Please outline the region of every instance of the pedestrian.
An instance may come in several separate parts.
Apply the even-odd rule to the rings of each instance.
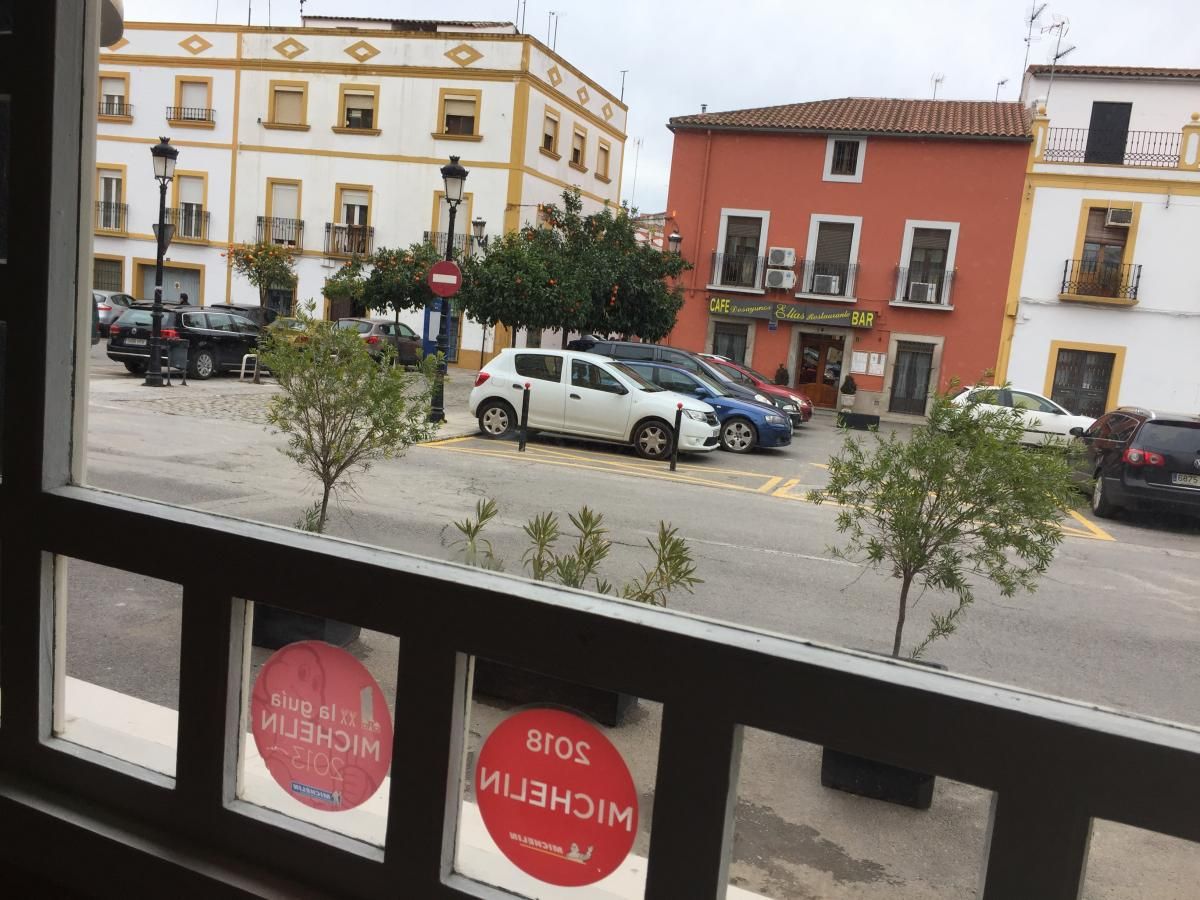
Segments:
[[[179,305],[189,305],[189,296],[187,292],[181,292],[179,298]]]

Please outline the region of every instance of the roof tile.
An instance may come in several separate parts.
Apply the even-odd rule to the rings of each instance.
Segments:
[[[1089,76],[1200,79],[1200,69],[1193,68],[1115,66],[1086,65],[1057,65],[1054,70],[1056,75],[1065,76],[1078,75]],[[1029,66],[1029,73],[1035,75],[1049,75],[1052,67],[1047,64],[1036,64]]]

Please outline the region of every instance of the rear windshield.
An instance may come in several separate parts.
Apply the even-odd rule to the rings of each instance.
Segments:
[[[1166,422],[1151,422],[1144,425],[1136,442],[1146,448],[1165,452],[1188,453],[1200,453],[1200,423]]]
[[[625,376],[630,379],[643,390],[649,392],[661,391],[663,389],[648,380],[631,367],[622,363],[611,363],[612,368],[618,371]]]
[[[372,323],[358,320],[339,320],[334,327],[341,330],[354,330],[361,334],[366,334],[372,330]]]
[[[139,309],[129,309],[122,313],[118,321],[118,325],[129,326],[152,326],[152,318],[151,311]],[[163,326],[169,326],[173,320],[173,316],[164,312],[162,322]]]

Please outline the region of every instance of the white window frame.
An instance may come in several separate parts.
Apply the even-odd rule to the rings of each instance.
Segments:
[[[863,217],[815,213],[810,216],[810,224],[804,259],[805,263],[811,262],[814,257],[821,223],[848,223],[854,225],[849,261],[851,267],[857,266],[862,228]],[[809,287],[809,266],[805,265],[804,270],[800,274],[800,284],[801,290],[796,293],[795,297],[810,298],[833,302],[857,303],[857,273],[855,268],[850,276],[845,295],[839,296],[810,292]]]
[[[948,230],[950,234],[945,268],[948,273],[956,270],[956,254],[960,223],[956,222],[925,220],[906,220],[901,250],[897,266],[897,274],[901,270],[907,271],[910,263],[915,230],[921,228]],[[901,278],[897,275],[893,298],[890,305],[926,309],[954,310],[950,301],[953,287],[952,280],[948,287],[943,281],[942,295],[938,304],[914,303],[906,301],[901,286]]]
[[[823,169],[823,180],[831,182],[856,183],[862,183],[865,164],[865,158],[867,146],[867,138],[863,136],[833,134],[828,136]],[[857,168],[855,174],[851,175],[834,174],[831,170],[833,162],[835,142],[839,141],[854,141],[858,143]]]
[[[733,208],[721,208],[716,253],[725,254],[728,218],[733,217],[755,217],[760,219],[759,246],[759,259],[764,260],[767,254],[767,237],[769,233],[770,211]],[[707,285],[707,289],[757,294],[764,294],[766,290],[761,287],[766,263],[760,262],[757,268],[754,285],[750,287],[724,285],[717,280]]]

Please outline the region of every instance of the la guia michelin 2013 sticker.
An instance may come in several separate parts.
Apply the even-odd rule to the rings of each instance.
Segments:
[[[513,714],[494,729],[480,749],[475,771],[475,797],[486,829],[503,854],[521,870],[546,883],[561,886],[584,886],[600,880],[615,871],[631,851],[638,827],[638,802],[635,786],[624,759],[604,734],[583,718],[564,711],[549,709],[532,709]]]
[[[360,805],[375,793],[389,769],[392,755],[393,727],[387,703],[377,682],[356,658],[346,651],[320,641],[303,641],[282,647],[268,659],[256,679],[251,698],[252,731],[258,750],[274,780],[292,797],[313,808],[330,811],[344,811]]]

